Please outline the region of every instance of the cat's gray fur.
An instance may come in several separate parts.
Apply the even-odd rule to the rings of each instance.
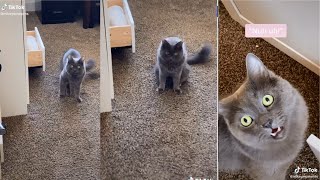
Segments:
[[[93,60],[88,60],[87,64],[84,59],[81,55],[77,50],[70,48],[64,55],[61,61],[60,66],[60,97],[69,96],[69,95],[74,97],[80,102],[83,100],[80,96],[81,85],[85,76],[87,71],[93,68],[95,64]]]
[[[169,37],[162,40],[157,51],[157,61],[155,67],[156,80],[158,86],[157,90],[162,92],[165,88],[167,79],[172,77],[173,88],[176,93],[181,93],[180,85],[187,81],[191,68],[188,64],[193,64],[204,63],[208,61],[210,56],[211,50],[211,46],[207,43],[200,51],[194,55],[188,57],[187,49],[185,44],[182,40],[177,37]]]
[[[220,171],[245,170],[252,178],[260,180],[284,180],[288,169],[302,148],[304,143],[305,133],[308,123],[308,110],[305,101],[298,91],[288,82],[267,69],[259,58],[250,53],[246,56],[247,76],[245,81],[235,93],[223,99],[219,103],[219,111],[218,138],[219,156],[218,158]],[[262,126],[268,122],[272,123],[272,127],[283,126],[284,130],[278,139],[270,136],[271,128]],[[262,105],[262,97],[267,94],[274,96],[274,101],[272,105],[267,108]],[[243,115],[250,115],[253,119],[253,123],[248,127],[241,126],[240,120]]]

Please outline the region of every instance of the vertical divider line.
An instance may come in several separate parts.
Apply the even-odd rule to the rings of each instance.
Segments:
[[[218,125],[219,117],[219,1],[221,0],[217,0],[216,3],[216,40],[216,77],[216,98],[217,98],[216,103],[217,110],[216,115],[216,124],[217,122],[216,128],[216,132],[217,134],[216,139],[217,137],[216,143],[216,147],[217,151],[216,156],[217,161],[216,164],[217,175],[217,179],[219,179],[219,163],[218,159],[219,145],[218,141],[219,139],[219,132],[218,134],[219,129]]]

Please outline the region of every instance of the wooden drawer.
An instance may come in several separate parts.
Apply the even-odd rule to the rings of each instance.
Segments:
[[[111,26],[109,27],[110,37],[110,43],[112,48],[115,47],[119,47],[132,46],[132,50],[134,53],[135,49],[135,33],[133,17],[132,16],[127,0],[108,0],[107,3],[107,7],[110,7],[116,5],[121,6],[125,14],[128,24],[129,25],[119,26]]]
[[[26,44],[26,48],[28,56],[28,67],[37,67],[42,66],[44,71],[45,69],[45,47],[42,40],[39,32],[36,26],[34,31],[27,31],[27,40],[25,41],[28,41],[28,36],[33,37],[36,39],[37,47],[37,49],[31,48],[28,42]]]

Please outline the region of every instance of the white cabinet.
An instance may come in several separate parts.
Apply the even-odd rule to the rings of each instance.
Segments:
[[[27,58],[25,48],[25,35],[26,29],[25,14],[24,16],[25,10],[19,8],[24,7],[24,0],[16,1],[5,0],[0,0],[0,61],[1,66],[0,79],[0,104],[3,117],[27,114],[27,105],[29,100],[28,77],[28,71]]]

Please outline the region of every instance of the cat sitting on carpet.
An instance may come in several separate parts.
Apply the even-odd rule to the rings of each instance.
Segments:
[[[60,74],[60,97],[68,96],[72,96],[76,98],[78,102],[82,102],[82,98],[80,97],[80,93],[81,85],[86,74],[86,72],[93,68],[95,64],[93,60],[88,60],[87,64],[84,59],[77,50],[70,48],[64,55],[61,61],[60,68],[61,73]]]
[[[220,171],[245,170],[252,178],[260,180],[284,180],[288,169],[302,148],[308,123],[308,110],[305,101],[298,91],[287,81],[276,75],[265,67],[261,60],[253,54],[249,53],[246,58],[247,78],[240,88],[231,95],[223,99],[219,103],[218,136],[218,141],[219,155],[218,159]]]
[[[166,82],[171,80],[172,82],[173,90],[179,94],[182,92],[180,87],[183,83],[187,81],[191,68],[189,65],[208,62],[211,51],[211,45],[207,44],[196,54],[192,56],[188,56],[187,48],[185,44],[182,40],[177,37],[169,37],[162,40],[157,51],[157,61],[155,67],[156,80],[158,86],[157,91],[161,92],[161,91],[165,90]]]

